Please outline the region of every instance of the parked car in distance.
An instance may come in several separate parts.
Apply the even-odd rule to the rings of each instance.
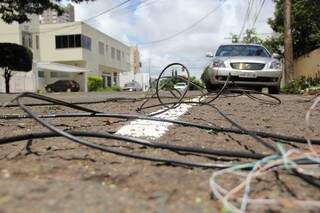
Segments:
[[[69,91],[74,92],[78,92],[80,90],[80,86],[76,81],[72,80],[59,80],[55,82],[46,86],[45,88],[47,92],[65,92]]]
[[[187,87],[187,84],[184,82],[178,82],[180,83],[176,83],[174,86],[175,89],[180,91],[184,91]]]
[[[206,57],[212,57],[213,59],[206,72],[204,77],[206,86],[209,91],[219,90],[224,84],[230,74],[229,84],[235,84],[241,87],[252,87],[260,90],[265,87],[269,88],[269,93],[279,93],[281,77],[282,77],[282,63],[278,60],[276,55],[271,55],[266,48],[261,45],[253,44],[230,44],[228,45],[221,45],[217,50],[215,55],[208,53]]]
[[[122,89],[124,91],[142,91],[142,88],[138,82],[134,81],[128,83],[126,83]]]

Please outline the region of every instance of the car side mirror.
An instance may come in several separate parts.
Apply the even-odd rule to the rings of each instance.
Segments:
[[[282,57],[278,54],[276,53],[273,53],[272,56],[272,58],[279,59]]]
[[[206,55],[206,57],[211,58],[215,57],[214,56],[212,52],[207,52]]]

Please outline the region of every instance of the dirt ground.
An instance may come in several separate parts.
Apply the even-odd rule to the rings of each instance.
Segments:
[[[61,138],[51,138],[34,140],[31,146],[26,147],[27,142],[0,145],[0,212],[161,212],[224,212],[220,203],[212,196],[208,178],[217,170],[211,169],[189,168],[127,158],[91,149]],[[214,104],[240,125],[248,129],[276,133],[293,136],[304,136],[306,129],[304,120],[306,112],[313,102],[307,102],[312,96],[278,95],[283,104],[276,106],[271,106],[254,101],[245,96],[218,99]],[[266,153],[270,152],[250,137],[231,133],[215,133],[195,128],[173,125],[164,136],[156,140],[157,142],[228,150],[240,150],[256,153]],[[320,190],[285,172],[274,172],[264,179],[260,179],[252,185],[251,198],[278,198],[320,200]],[[235,163],[249,162],[253,160],[234,158],[196,156],[156,149],[110,140],[92,139],[88,140],[117,148],[151,156],[160,156],[195,161],[221,163]],[[110,118],[58,118],[46,120],[64,130],[83,130],[101,132],[116,131],[128,121]],[[0,120],[0,137],[14,136],[27,133],[49,131],[31,119],[5,120]],[[211,108],[204,106],[193,106],[191,110],[179,119],[198,123],[209,124],[225,127],[233,127]],[[126,93],[53,94],[51,96],[74,102],[81,101],[99,100],[108,97],[142,97],[141,93]],[[83,106],[105,112],[130,113],[137,114],[136,109],[142,102],[111,102]],[[320,209],[299,209],[293,205],[287,205],[278,207],[255,209],[249,208],[249,212],[319,212]],[[76,112],[73,110],[58,106],[35,106],[30,108],[35,112],[41,114],[67,112]],[[312,115],[312,123],[315,137],[320,138],[320,112],[319,107]],[[219,179],[221,185],[229,186],[235,183],[236,179],[229,174]],[[24,114],[19,108],[0,108],[0,115],[7,114]],[[0,94],[0,102],[4,103],[15,95]],[[303,145],[289,144],[286,148],[304,147]],[[154,100],[147,104],[158,103]],[[34,100],[25,100],[31,104]]]

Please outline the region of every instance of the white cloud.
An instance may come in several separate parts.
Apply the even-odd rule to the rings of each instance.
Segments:
[[[147,71],[149,57],[151,60],[152,73],[160,72],[169,62],[180,62],[191,68],[192,74],[198,77],[201,75],[202,67],[208,62],[204,56],[206,52],[213,51],[219,44],[231,42],[225,38],[230,37],[230,33],[239,33],[243,22],[248,5],[248,1],[240,0],[228,0],[224,1],[214,0],[149,0],[137,7],[138,2],[144,2],[144,0],[132,0],[130,8],[123,7],[108,14],[103,15],[88,23],[113,37],[122,41],[133,44],[141,42],[147,42],[162,39],[171,36],[193,24],[211,10],[223,3],[222,7],[203,21],[193,28],[182,34],[170,40],[152,45],[139,46],[141,54],[143,66],[143,71]],[[75,6],[77,20],[84,20],[120,3],[116,0],[96,0],[95,2],[87,3],[83,3]],[[273,15],[274,5],[272,0],[267,0],[256,24],[257,32],[261,33],[272,32],[267,23],[267,19]],[[252,14],[248,26],[251,27],[255,11],[258,9],[258,4],[262,1],[254,1],[257,3],[253,7]]]

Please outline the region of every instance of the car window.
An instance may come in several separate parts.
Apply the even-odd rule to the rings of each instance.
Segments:
[[[61,80],[57,81],[53,84],[57,84],[58,85],[63,83],[63,81]]]
[[[221,45],[217,51],[216,56],[225,57],[244,56],[248,56],[267,57],[271,57],[271,56],[267,51],[266,49],[260,46],[248,45],[223,45],[222,47]]]

